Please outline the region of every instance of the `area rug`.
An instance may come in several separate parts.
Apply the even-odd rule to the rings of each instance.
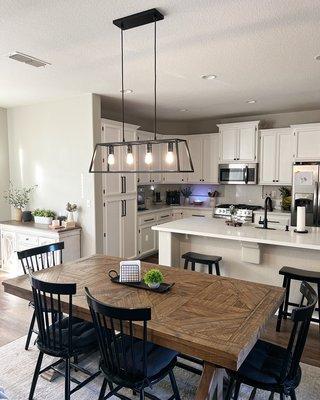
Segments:
[[[34,369],[38,354],[36,346],[30,347],[29,351],[24,351],[25,337],[23,337],[0,348],[0,387],[3,387],[9,400],[27,400],[29,392]],[[319,400],[320,396],[320,369],[305,364],[301,364],[303,372],[303,379],[297,391],[297,399],[302,400]],[[64,396],[64,378],[59,376],[56,379],[50,382],[40,377],[39,378],[34,398],[36,400],[62,400]],[[174,372],[176,377],[182,400],[194,400],[200,377],[199,376],[183,370],[179,368],[175,368]],[[97,400],[102,381],[100,376],[92,382],[72,395],[72,400]],[[162,400],[168,399],[172,394],[169,379],[165,379],[154,387],[151,392],[156,395]],[[94,372],[97,368],[98,355],[94,354],[87,358],[82,360],[82,365]],[[242,385],[240,396],[240,400],[248,400],[251,392],[251,388]],[[267,400],[269,396],[268,392],[258,391],[255,397],[258,400]],[[132,392],[124,390],[122,393],[127,395],[131,398],[138,398],[132,396]],[[82,379],[81,372],[73,372],[73,376]],[[47,365],[52,359],[47,357],[44,361],[43,365]],[[111,399],[116,400],[116,396]],[[275,399],[279,398],[275,395]]]

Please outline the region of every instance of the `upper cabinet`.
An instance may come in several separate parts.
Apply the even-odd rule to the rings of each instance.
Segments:
[[[219,152],[219,134],[208,134],[206,135],[193,135],[188,138],[187,139],[194,168],[194,173],[189,173],[187,179],[188,183],[207,183],[218,184],[218,174]]]
[[[103,189],[106,196],[120,195],[126,193],[136,193],[136,176],[132,173],[104,173],[103,176]],[[103,143],[122,142],[122,123],[106,119],[101,119],[101,138]],[[131,166],[126,163],[126,158],[125,149],[121,146],[115,146],[114,151],[115,161],[113,165],[110,165],[110,170],[133,169],[136,167],[136,162],[138,155],[135,148],[134,151],[134,157],[135,163]],[[125,141],[131,141],[136,140],[138,126],[135,125],[125,124]],[[107,163],[108,159],[108,156],[106,148],[102,150],[102,164]]]
[[[293,135],[290,128],[284,128],[282,129],[268,129],[260,131],[260,176],[259,183],[265,185],[292,185],[292,179],[293,149]]]
[[[248,122],[232,123],[218,125],[220,134],[220,163],[243,162],[257,162],[258,136],[258,129],[259,121],[252,121]]]
[[[313,124],[309,124],[291,125],[294,137],[294,159],[297,161],[319,161],[320,157],[320,123],[311,123]]]

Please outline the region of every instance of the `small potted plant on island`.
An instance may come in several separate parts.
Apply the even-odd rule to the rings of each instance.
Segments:
[[[8,190],[4,194],[4,198],[9,205],[13,207],[13,219],[16,221],[21,222],[22,216],[22,211],[28,204],[30,200],[31,196],[37,185],[31,186],[32,187],[15,188],[10,180],[10,185]]]
[[[147,271],[144,276],[144,281],[151,289],[155,289],[159,288],[160,284],[162,283],[164,279],[163,275],[159,269],[151,269]]]
[[[51,225],[52,223],[52,221],[55,217],[55,212],[51,210],[39,209],[35,209],[32,214],[34,217],[34,219],[35,223]]]

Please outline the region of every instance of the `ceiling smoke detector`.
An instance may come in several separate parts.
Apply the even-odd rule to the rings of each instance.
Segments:
[[[14,52],[9,55],[9,58],[14,60],[20,62],[27,64],[34,67],[44,67],[47,65],[51,65],[51,64],[47,62],[36,58],[25,54],[20,52]]]

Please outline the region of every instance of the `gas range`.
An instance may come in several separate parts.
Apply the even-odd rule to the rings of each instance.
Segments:
[[[230,218],[230,211],[229,206],[234,205],[236,209],[236,217],[245,221],[253,222],[253,211],[263,208],[261,206],[242,204],[223,204],[216,206],[216,207],[214,211],[214,217],[217,218],[226,218],[224,219]]]

